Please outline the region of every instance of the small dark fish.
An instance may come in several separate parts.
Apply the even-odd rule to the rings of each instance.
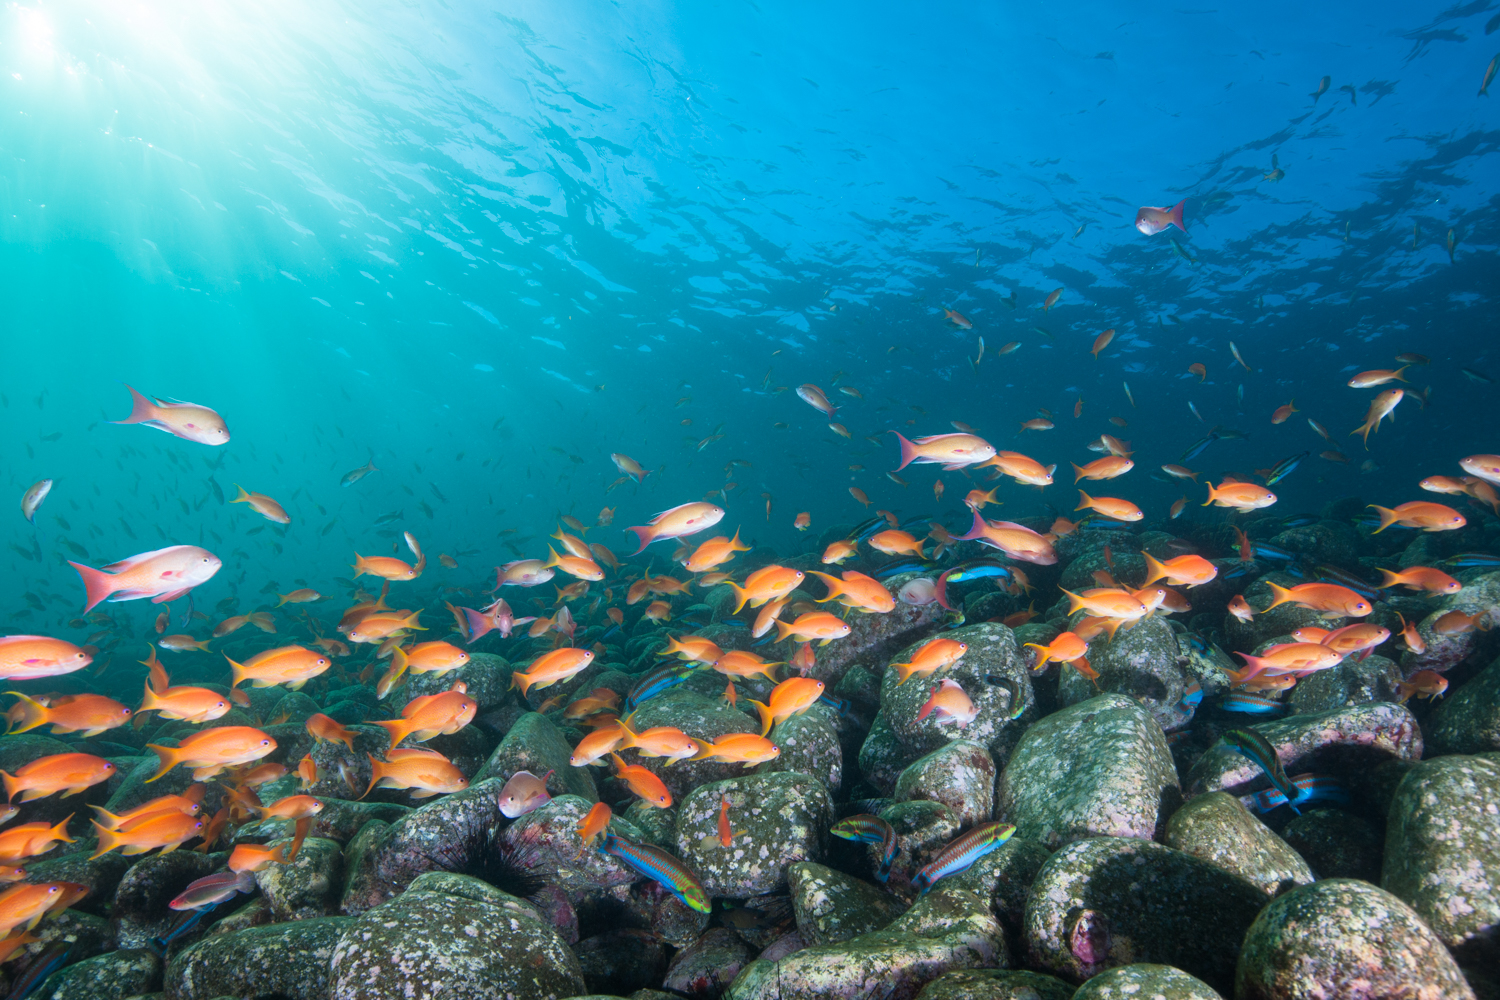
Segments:
[[[6,1000],[22,1000],[36,991],[49,976],[63,967],[72,948],[72,942],[60,942],[39,953],[26,967],[25,971],[15,980]]]
[[[1460,371],[1472,381],[1488,384],[1492,383],[1493,379],[1479,372],[1469,368],[1465,367]]]
[[[1266,480],[1266,486],[1275,485],[1297,468],[1303,460],[1309,456],[1310,452],[1305,451],[1297,455],[1283,460],[1275,465]]]
[[[1200,455],[1211,445],[1221,438],[1217,432],[1210,432],[1207,436],[1197,442],[1184,452],[1179,461],[1180,463],[1190,461]]]

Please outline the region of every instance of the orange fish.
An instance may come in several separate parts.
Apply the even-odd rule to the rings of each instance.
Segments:
[[[781,613],[790,601],[790,597],[782,597],[770,601],[762,606],[752,625],[751,632],[752,637],[759,638],[769,632],[776,623]]]
[[[1075,471],[1075,483],[1083,479],[1096,480],[1105,480],[1115,478],[1124,474],[1132,469],[1134,464],[1131,459],[1119,456],[1108,456],[1091,462],[1082,467],[1073,462],[1073,467]]]
[[[903,684],[914,675],[928,675],[939,669],[949,666],[961,659],[967,650],[967,644],[955,640],[943,638],[935,638],[926,642],[914,652],[910,661],[904,662],[892,662],[888,665],[897,671],[898,679],[897,687]]]
[[[596,846],[605,834],[612,819],[612,811],[609,805],[602,801],[593,805],[580,823],[577,832],[582,844],[579,854],[575,860]]]
[[[1065,631],[1054,638],[1050,644],[1027,643],[1025,646],[1038,650],[1038,658],[1032,667],[1032,671],[1039,671],[1050,661],[1070,663],[1086,656],[1088,651],[1087,643],[1075,632]]]
[[[821,558],[822,564],[840,564],[857,554],[857,546],[855,542],[848,540],[838,540],[829,544],[824,551]]]
[[[231,872],[259,872],[273,864],[286,864],[290,861],[286,855],[287,845],[283,844],[271,849],[261,845],[243,843],[236,845],[228,860],[227,866]]]
[[[324,600],[324,596],[315,590],[307,588],[295,590],[285,595],[281,594],[276,595],[279,599],[277,608],[289,603],[309,603]]]
[[[570,757],[571,766],[578,767],[593,764],[618,748],[625,738],[625,730],[615,721],[584,736],[578,743]]]
[[[762,675],[773,684],[777,683],[776,668],[785,664],[780,662],[767,662],[756,654],[748,651],[732,650],[724,653],[712,663],[712,669],[731,677],[746,677]]]
[[[920,559],[927,557],[923,547],[923,540],[919,540],[908,533],[897,529],[889,529],[870,536],[869,545],[876,550],[890,555],[911,554]]]
[[[844,571],[842,581],[820,571],[812,571],[812,575],[822,580],[828,589],[828,594],[817,602],[822,603],[837,599],[841,605],[873,613],[888,613],[895,608],[895,598],[880,581],[855,571]]]
[[[1060,298],[1064,290],[1061,286],[1048,294],[1043,305],[1044,313],[1050,310],[1057,302]]]
[[[155,781],[180,764],[194,768],[194,780],[203,780],[221,772],[228,767],[260,759],[276,750],[276,741],[260,730],[252,727],[226,726],[202,730],[181,740],[177,747],[168,747],[152,744],[146,746],[158,756],[160,763],[157,773],[145,781]]]
[[[291,524],[291,518],[277,501],[260,493],[249,493],[236,484],[238,496],[229,503],[246,503],[254,511],[267,519],[280,524]]]
[[[700,749],[699,743],[674,727],[654,727],[638,732],[630,727],[628,719],[621,719],[618,724],[624,735],[619,749],[636,749],[641,757],[658,757],[667,758],[669,763],[694,756]]]
[[[354,579],[367,574],[393,581],[410,581],[420,576],[423,568],[420,559],[417,566],[410,565],[400,559],[385,556],[365,557],[356,552],[356,563],[352,566]]]
[[[1200,384],[1206,379],[1206,367],[1201,363],[1193,363],[1188,366],[1188,371],[1199,376]]]
[[[1144,514],[1136,505],[1121,499],[1104,497],[1094,498],[1080,490],[1080,501],[1075,510],[1091,509],[1102,515],[1120,521],[1137,521],[1143,519]]]
[[[709,639],[691,635],[670,637],[667,646],[657,652],[658,657],[675,655],[683,661],[711,664],[718,660],[724,655],[721,649]]]
[[[944,679],[940,684],[934,687],[929,698],[920,709],[916,718],[918,722],[932,715],[937,715],[935,720],[938,725],[953,720],[961,729],[974,720],[978,714],[978,709],[960,685],[951,679]]]
[[[1402,625],[1401,637],[1409,650],[1415,654],[1420,655],[1426,651],[1426,643],[1421,637],[1415,622],[1408,622],[1398,613],[1398,618]]]
[[[654,773],[642,765],[628,765],[615,753],[609,753],[615,767],[615,777],[625,782],[632,792],[640,798],[646,805],[656,808],[669,808],[673,802],[672,794]]]
[[[336,742],[344,744],[351,752],[354,748],[354,740],[358,734],[342,725],[324,713],[315,713],[307,718],[305,725],[306,731],[318,742]]]
[[[981,465],[992,465],[1000,469],[1002,473],[1025,485],[1046,486],[1052,483],[1052,476],[1056,466],[1043,466],[1035,460],[1020,453],[1005,451],[1000,451],[995,458]]]
[[[80,753],[63,753],[40,757],[18,768],[14,775],[0,769],[0,776],[8,801],[14,801],[18,792],[22,803],[46,797],[61,791],[65,797],[81,792],[94,785],[109,779],[115,772],[115,765],[97,756]]]
[[[575,675],[585,669],[593,661],[595,654],[590,650],[567,647],[561,647],[543,655],[532,662],[525,673],[513,672],[513,687],[518,687],[525,696],[532,688],[543,689]]]
[[[1351,388],[1361,389],[1373,387],[1393,381],[1408,381],[1400,376],[1410,365],[1405,365],[1395,370],[1372,370],[1359,373],[1352,377],[1347,384]]]
[[[1448,686],[1448,680],[1434,670],[1422,670],[1414,673],[1411,677],[1397,684],[1398,699],[1403,703],[1415,696],[1435,700],[1442,697]]]
[[[44,705],[20,692],[5,692],[17,697],[21,724],[7,732],[17,734],[51,723],[53,734],[81,732],[86,739],[129,722],[132,714],[130,708],[101,695],[83,694],[55,700],[51,705]]]
[[[370,755],[371,781],[362,798],[378,787],[413,789],[411,797],[420,799],[463,790],[469,783],[460,770],[441,754],[431,750],[408,748],[397,748],[387,751],[387,761],[380,761]]]
[[[868,508],[871,503],[864,491],[856,487],[849,487],[847,492],[858,502]]]
[[[69,815],[53,827],[44,822],[27,823],[0,832],[0,863],[8,865],[47,853],[58,843],[74,843],[74,839],[68,836],[67,827],[73,814]]]
[[[445,641],[432,641],[416,644],[409,648],[393,647],[392,652],[393,663],[416,674],[433,673],[442,673],[461,668],[469,662],[468,653]]]
[[[1237,618],[1242,621],[1248,622],[1252,620],[1255,612],[1242,595],[1235,595],[1228,604],[1227,610]]]
[[[386,730],[393,748],[409,736],[418,742],[424,742],[436,736],[455,733],[469,724],[477,711],[477,702],[466,694],[466,685],[458,680],[448,691],[414,698],[402,709],[402,717],[396,720],[376,721],[374,724]]]
[[[826,612],[808,612],[798,617],[793,623],[775,622],[778,642],[792,636],[801,641],[820,640],[820,645],[826,645],[834,639],[847,636],[851,630],[848,624],[835,616]]]
[[[196,782],[181,794],[161,796],[150,800],[120,815],[114,815],[98,805],[90,806],[98,816],[100,824],[111,830],[129,830],[155,817],[171,813],[179,813],[187,815],[197,815],[201,808],[201,802],[207,786]]]
[[[777,565],[769,565],[755,571],[748,576],[743,587],[729,583],[737,598],[737,603],[731,614],[737,614],[748,603],[753,607],[760,607],[771,601],[779,599],[789,594],[801,584],[806,575],[801,570]]]
[[[242,665],[226,656],[232,670],[232,689],[248,679],[253,687],[262,688],[285,683],[291,690],[298,690],[309,680],[321,674],[329,668],[331,662],[325,654],[296,645],[290,645],[257,653]]]
[[[99,841],[91,860],[117,849],[128,855],[140,854],[159,848],[165,853],[174,850],[187,840],[199,835],[205,825],[200,818],[180,811],[162,813],[126,829],[111,829],[95,821],[91,821]]]
[[[773,726],[807,710],[819,699],[825,687],[824,682],[808,678],[791,678],[775,685],[766,704],[750,699],[760,715],[763,725],[761,736],[768,734]]]
[[[731,847],[733,832],[729,815],[730,802],[727,795],[722,795],[721,800],[721,808],[717,825],[718,842],[725,848]]]
[[[1403,397],[1405,392],[1399,388],[1379,393],[1371,403],[1364,424],[1349,433],[1353,434],[1362,434],[1365,447],[1368,451],[1368,438],[1371,432],[1376,430],[1383,419],[1388,416],[1394,421],[1393,412]]]
[[[804,531],[808,529],[811,522],[810,513],[805,511],[797,514],[794,520],[794,527],[799,531]]]
[[[603,580],[604,571],[590,558],[571,555],[560,555],[548,545],[549,559],[544,565],[545,568],[557,568],[579,580],[590,581]]]
[[[1463,585],[1454,578],[1434,568],[1421,566],[1413,566],[1396,573],[1383,569],[1379,569],[1382,579],[1379,585],[1380,590],[1400,585],[1410,589],[1445,594],[1457,593]]]
[[[1191,554],[1184,555],[1173,558],[1164,563],[1157,560],[1148,553],[1144,553],[1148,574],[1144,583],[1148,585],[1165,578],[1174,585],[1193,587],[1207,583],[1216,578],[1218,570],[1212,563],[1200,556]]]
[[[1421,529],[1427,532],[1453,530],[1464,527],[1467,522],[1463,515],[1445,505],[1424,501],[1414,501],[1399,505],[1393,509],[1372,505],[1366,505],[1379,511],[1380,525],[1374,533],[1378,533],[1395,524]]]
[[[1116,330],[1112,328],[1106,330],[1097,336],[1090,351],[1097,360],[1100,352],[1106,348],[1114,338]]]
[[[74,895],[75,888],[85,888],[76,883],[64,882],[48,882],[44,883],[26,883],[14,886],[0,895],[0,936],[8,935],[17,927],[24,926],[28,930],[34,928],[44,916],[65,899]]]
[[[300,786],[304,791],[310,788],[318,782],[320,776],[318,766],[310,754],[306,754],[298,764],[297,773],[299,778]]]
[[[701,573],[713,569],[734,558],[735,553],[750,551],[751,546],[742,545],[737,529],[732,539],[722,536],[718,536],[700,544],[685,563],[685,568],[691,573]]]
[[[702,748],[693,760],[715,759],[730,763],[740,763],[747,766],[764,762],[778,757],[781,749],[763,736],[750,733],[728,733],[715,742],[700,740]]]
[[[1271,604],[1263,610],[1268,611],[1284,603],[1295,603],[1333,616],[1362,617],[1371,614],[1371,604],[1354,591],[1340,585],[1324,583],[1303,583],[1288,589],[1267,581],[1274,598]]]
[[[1293,413],[1299,412],[1294,405],[1295,399],[1290,402],[1277,408],[1272,414],[1271,421],[1272,425],[1278,425],[1285,422]]]
[[[1267,489],[1255,484],[1226,480],[1217,487],[1207,483],[1208,499],[1202,506],[1214,505],[1246,511],[1270,506],[1277,501],[1276,495]]]

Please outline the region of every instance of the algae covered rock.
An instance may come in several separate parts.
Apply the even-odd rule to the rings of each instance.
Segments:
[[[1307,863],[1318,878],[1353,878],[1380,884],[1384,842],[1382,832],[1365,818],[1340,810],[1328,808],[1303,809],[1302,815],[1293,818],[1281,831],[1281,836]]]
[[[958,822],[965,827],[988,820],[992,814],[996,769],[993,757],[985,746],[965,739],[953,741],[917,760],[903,770],[895,785],[893,796],[897,801],[928,800],[948,805]]]
[[[556,932],[531,906],[481,881],[465,876],[434,872],[418,877],[400,896],[348,921],[328,965],[330,1000],[382,1000],[403,996],[440,996],[448,1000],[488,1000],[499,995],[519,1000],[550,1000],[583,992],[587,988],[578,960]]]
[[[752,951],[740,936],[729,928],[715,928],[707,931],[691,944],[674,956],[662,984],[665,989],[691,1000],[716,1000],[751,959]]]
[[[309,836],[303,843],[295,859],[287,864],[271,864],[254,876],[270,907],[274,921],[298,920],[330,915],[338,910],[343,882],[343,856],[341,847],[335,841]],[[285,842],[286,849],[290,849],[290,842]]]
[[[1170,847],[1198,857],[1258,885],[1271,897],[1291,886],[1311,883],[1315,877],[1308,865],[1289,845],[1249,812],[1239,800],[1223,792],[1215,792],[1194,799],[1178,810],[1168,821],[1164,842]]]
[[[1107,836],[1153,838],[1180,797],[1176,769],[1159,724],[1131,698],[1109,693],[1066,708],[1036,722],[1028,730],[1000,776],[995,817],[1017,826],[1017,836],[1035,839],[1050,847],[1087,837]]]
[[[809,862],[799,862],[788,870],[788,883],[799,933],[807,945],[823,945],[837,943],[883,927],[898,915],[902,907],[896,898],[873,885],[825,866]]]
[[[1245,934],[1235,979],[1235,1000],[1361,1000],[1380,997],[1420,998],[1424,1000],[1473,1000],[1474,996],[1449,952],[1411,908],[1383,889],[1357,880],[1329,879],[1296,889],[1266,905]]]
[[[1032,886],[1026,907],[1024,933],[1033,965],[1078,983],[1107,969],[1141,962],[1171,965],[1200,978],[1216,989],[1230,990],[1241,938],[1267,899],[1262,888],[1199,858],[1149,841],[1123,838],[1098,838],[1073,843],[1054,854],[1042,868]]]
[[[1388,816],[1382,887],[1407,903],[1457,957],[1500,968],[1500,807],[1500,756],[1450,756],[1424,761],[1406,775],[1399,785]]]
[[[983,898],[963,889],[948,890],[938,886],[887,927],[835,944],[804,948],[774,962],[753,961],[741,973],[726,995],[733,1000],[846,1000],[851,997],[876,995],[894,1000],[910,1000],[929,982],[953,970],[1001,967],[1010,964],[1002,931]]]
[[[917,996],[919,1000],[1068,1000],[1076,993],[1076,987],[1057,978],[1030,971],[999,969],[973,969],[946,973],[926,985]]]
[[[287,1000],[326,1000],[330,991],[329,963],[340,935],[355,922],[347,917],[328,917],[255,927],[207,936],[174,957],[163,974],[163,1000],[212,1000],[219,997],[256,997],[273,996]]]
[[[1473,754],[1500,749],[1500,659],[1448,694],[1424,722],[1424,733],[1430,752],[1434,754]]]
[[[986,622],[943,633],[943,638],[966,644],[968,649],[957,662],[926,677],[914,676],[902,685],[894,668],[887,668],[881,679],[881,711],[898,741],[914,756],[930,753],[950,741],[963,739],[984,745],[998,761],[1007,760],[1025,728],[1025,719],[1011,717],[1015,704],[1030,705],[1033,701],[1030,673],[1009,628],[998,623]],[[941,723],[936,715],[917,718],[933,687],[943,679],[951,679],[961,686],[979,712],[974,720],[961,727],[950,721]],[[925,638],[891,657],[893,662],[905,662],[929,639]]]
[[[1176,636],[1166,618],[1152,617],[1117,632],[1113,640],[1098,639],[1090,646],[1089,663],[1100,675],[1096,684],[1074,670],[1057,665],[1052,668],[1061,670],[1058,689],[1059,703],[1064,706],[1080,703],[1102,693],[1115,693],[1136,699],[1164,728],[1178,722],[1178,708],[1190,678],[1181,659]]]
[[[1223,1000],[1222,995],[1202,981],[1176,968],[1165,965],[1143,963],[1114,968],[1093,977],[1074,994],[1075,1000],[1176,1000]]]
[[[698,875],[709,895],[739,898],[785,890],[788,868],[800,861],[819,861],[833,813],[828,793],[823,783],[800,773],[792,772],[748,776],[710,783],[693,790],[678,806],[676,855]],[[721,802],[728,798],[733,839],[728,849],[716,837]]]

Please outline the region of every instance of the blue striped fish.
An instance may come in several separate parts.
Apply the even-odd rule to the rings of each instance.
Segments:
[[[667,663],[648,671],[627,696],[627,709],[632,710],[643,702],[657,696],[674,687],[683,684],[695,671],[695,665],[688,663]]]
[[[881,845],[881,861],[876,872],[877,879],[883,882],[887,881],[894,860],[899,850],[894,829],[885,821],[871,814],[861,814],[848,817],[834,824],[830,829],[831,834],[840,838],[861,843]]]
[[[1493,569],[1500,568],[1500,555],[1486,553],[1466,552],[1445,558],[1442,563],[1450,569],[1484,568]]]
[[[601,852],[616,857],[637,873],[659,883],[687,906],[699,912],[707,913],[711,912],[711,903],[700,881],[679,859],[653,846],[634,842],[612,833],[606,833],[598,849]]]
[[[1350,800],[1347,789],[1333,777],[1309,773],[1296,776],[1292,780],[1299,792],[1298,802],[1305,805],[1314,802],[1329,802],[1335,804],[1347,804]],[[1263,813],[1287,803],[1286,795],[1274,788],[1263,790],[1241,799],[1250,810]]]
[[[1300,792],[1287,776],[1274,748],[1264,736],[1252,729],[1238,728],[1226,731],[1221,738],[1228,747],[1249,759],[1260,767],[1271,781],[1275,789],[1283,795],[1294,812],[1301,814],[1295,804],[1299,799]]]
[[[1223,697],[1219,704],[1221,710],[1238,714],[1267,715],[1278,714],[1286,709],[1286,705],[1278,700],[1245,692],[1234,692]]]
[[[978,860],[1005,843],[1015,832],[1015,826],[999,822],[988,822],[975,827],[949,843],[932,862],[918,871],[912,882],[919,890],[919,895],[923,895],[941,878],[966,870]]]

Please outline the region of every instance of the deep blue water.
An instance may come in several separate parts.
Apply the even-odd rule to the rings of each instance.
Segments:
[[[15,3],[0,10],[0,249],[4,480],[13,498],[41,477],[57,482],[33,529],[12,509],[5,526],[3,629],[67,635],[83,596],[67,557],[98,565],[164,543],[205,543],[226,567],[197,597],[201,609],[233,595],[248,610],[268,583],[336,591],[356,552],[387,553],[401,527],[461,565],[428,570],[433,588],[488,586],[496,562],[539,554],[556,516],[619,508],[590,538],[628,552],[623,526],[732,483],[724,526],[785,552],[867,514],[845,491],[856,485],[880,508],[967,524],[961,475],[934,501],[930,465],[888,481],[897,450],[866,435],[942,433],[964,420],[993,442],[1066,467],[1103,431],[1133,442],[1137,469],[1102,492],[1135,500],[1156,521],[1184,490],[1149,478],[1216,424],[1246,432],[1189,464],[1217,480],[1314,453],[1277,491],[1288,514],[1352,493],[1388,505],[1421,498],[1421,476],[1459,473],[1457,458],[1494,450],[1495,385],[1460,370],[1498,378],[1496,228],[1500,96],[1475,96],[1500,37],[1485,32],[1500,4],[1072,5],[231,3]],[[108,422],[130,410],[122,384],[216,408],[234,439],[215,449]],[[1343,383],[1408,351],[1432,358],[1407,374],[1430,407],[1407,400],[1364,450],[1351,436],[1373,393]],[[1062,475],[1043,495],[1007,482],[992,518],[1071,510],[1077,495]],[[216,499],[238,483],[281,500],[295,519],[285,532]],[[1136,208],[1185,200],[1186,232],[1157,235],[1134,230]],[[807,381],[834,394],[849,441],[788,390]],[[611,451],[658,471],[617,488]],[[1328,462],[1306,416],[1327,426],[1348,463]],[[372,458],[381,471],[346,489],[339,478]],[[1044,407],[1058,428],[1015,437]],[[158,608],[115,604],[143,629]],[[1273,427],[1270,412],[1294,397],[1300,413]],[[1096,361],[1088,347],[1108,327],[1119,333]],[[945,322],[944,307],[970,318],[969,332]],[[813,531],[793,531],[796,512],[811,512]],[[1233,364],[1232,339],[1253,371]]]

